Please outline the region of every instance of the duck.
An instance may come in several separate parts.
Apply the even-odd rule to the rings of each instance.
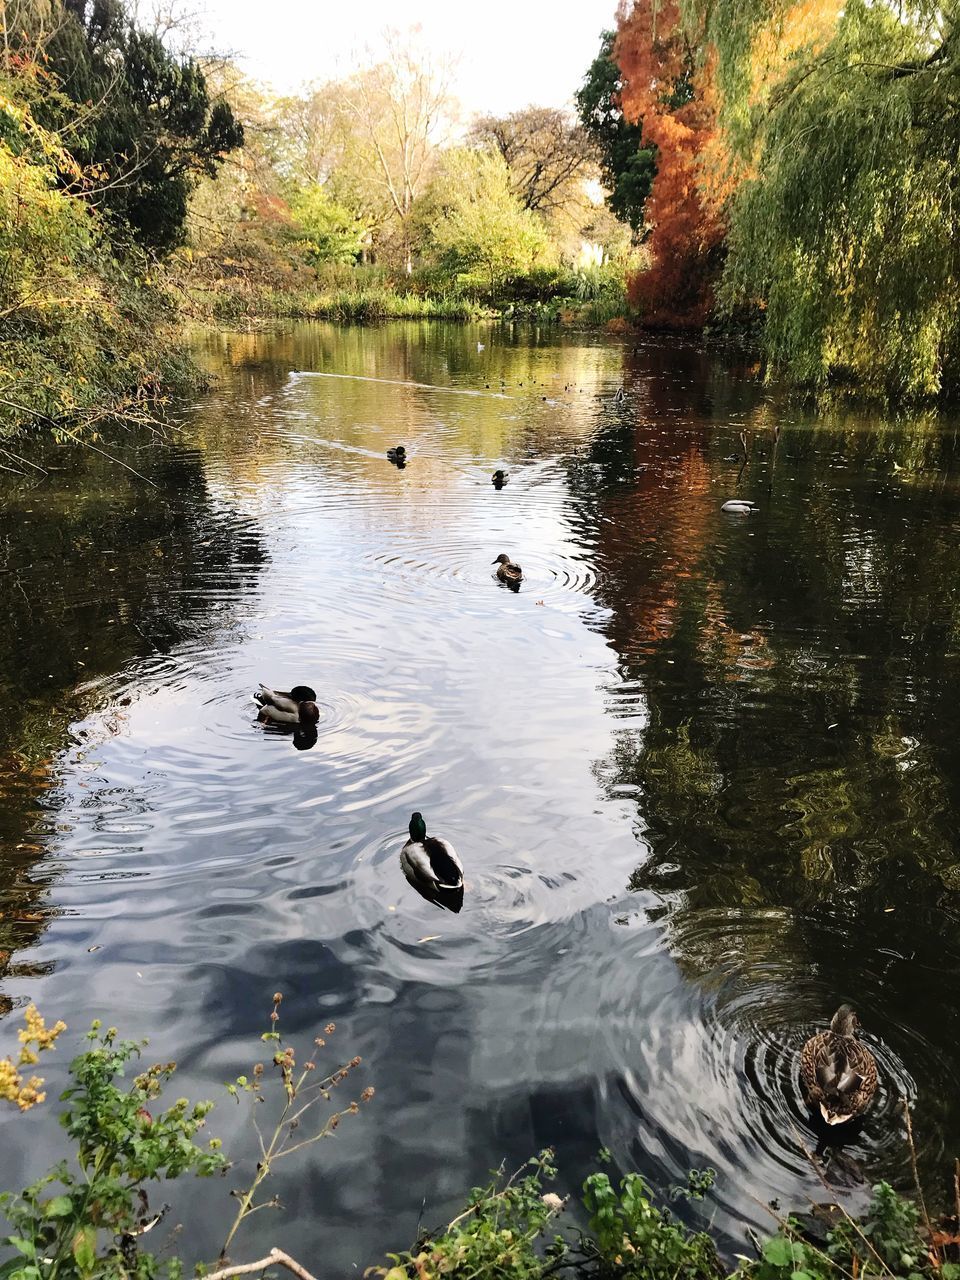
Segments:
[[[615,397],[617,405],[623,404],[625,400],[625,392],[623,387],[621,386],[618,390]]]
[[[500,581],[513,586],[519,586],[523,576],[521,567],[510,559],[506,553],[501,553],[492,563],[498,565],[496,576]]]
[[[415,887],[429,894],[440,892],[457,892],[463,890],[463,866],[452,844],[441,837],[427,835],[426,822],[418,810],[412,814],[409,825],[409,838],[401,850],[400,856],[401,866],[408,881]]]
[[[724,502],[720,508],[722,512],[737,514],[754,514],[758,509],[757,505],[751,501],[739,499],[732,499]]]
[[[253,700],[259,706],[258,722],[269,723],[283,725],[313,726],[319,721],[320,713],[316,703],[316,692],[308,686],[295,686],[289,691],[274,690],[261,683],[258,691],[253,694]]]
[[[855,1037],[860,1021],[851,1006],[844,1003],[834,1015],[828,1030],[812,1036],[802,1047],[799,1060],[801,1082],[811,1111],[817,1107],[828,1126],[845,1123],[863,1114],[872,1102],[878,1083],[877,1066],[873,1054]]]
[[[500,489],[508,482],[509,474],[501,469],[494,470],[492,477],[492,482],[495,488]]]
[[[398,446],[387,449],[386,456],[389,461],[402,465],[406,462],[406,451],[403,445]]]

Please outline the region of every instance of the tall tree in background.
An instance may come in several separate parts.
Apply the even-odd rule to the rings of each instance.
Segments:
[[[37,113],[49,127],[68,127],[71,153],[89,177],[88,197],[124,220],[142,245],[163,252],[175,246],[183,237],[189,195],[199,177],[215,174],[226,155],[243,143],[243,130],[225,101],[211,102],[204,74],[195,60],[172,55],[158,34],[138,29],[121,0],[57,0],[58,19],[45,46],[45,66],[62,92],[47,94],[37,102]]]
[[[388,34],[386,56],[368,70],[362,71],[341,85],[341,168],[350,172],[341,174],[341,187],[351,184],[370,201],[371,188],[380,210],[380,241],[409,271],[412,265],[412,244],[408,228],[415,201],[428,182],[440,147],[448,140],[456,106],[450,87],[450,67],[433,59],[412,41]],[[346,201],[358,209],[359,199]]]
[[[607,203],[614,215],[628,224],[637,236],[645,224],[645,206],[655,172],[655,148],[643,144],[641,123],[628,121],[623,114],[621,72],[614,56],[615,34],[612,30],[601,33],[600,49],[576,95],[577,110],[582,125],[594,142],[600,161],[602,178],[608,192]]]
[[[630,284],[630,299],[641,311],[644,322],[655,327],[700,327],[712,310],[714,284],[722,260],[723,226],[722,211],[723,189],[708,190],[704,159],[716,150],[717,130],[711,61],[696,59],[696,46],[682,26],[678,0],[634,0],[620,9],[614,53],[622,73],[621,101],[626,120],[641,123],[643,144],[656,148],[657,169],[645,210],[652,229],[649,241],[652,261],[649,269],[634,276]]]
[[[955,7],[921,0],[910,6],[873,5],[860,0],[776,1],[761,8],[717,0],[692,7],[691,17],[706,33],[716,70],[721,122],[747,173],[730,208],[730,249],[721,296],[729,308],[754,305],[763,319],[763,338],[772,366],[817,389],[849,382],[897,400],[933,395],[960,382],[960,167],[960,18]]]
[[[592,139],[586,130],[559,109],[543,107],[529,107],[502,117],[488,115],[477,119],[470,130],[470,142],[499,152],[508,169],[512,190],[525,209],[547,215],[563,207],[597,172],[597,155]]]
[[[551,246],[541,218],[523,206],[512,189],[511,174],[501,155],[494,151],[455,147],[447,151],[416,212],[422,243],[430,255],[468,287],[481,284],[495,299],[510,279],[527,273],[548,257]]]

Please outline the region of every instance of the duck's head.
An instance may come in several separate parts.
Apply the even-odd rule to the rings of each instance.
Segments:
[[[831,1020],[830,1029],[835,1034],[846,1037],[853,1037],[861,1024],[853,1008],[847,1004],[843,1004],[838,1009]],[[835,1124],[837,1121],[830,1122]]]
[[[419,843],[423,843],[426,838],[427,830],[425,821],[421,813],[418,811],[412,814],[409,826],[409,833],[412,840]]]
[[[393,449],[393,453],[399,458],[404,458],[406,453],[405,447],[402,445],[398,445]]]
[[[315,690],[307,686],[294,686],[290,691],[289,695],[292,700],[298,703],[305,702],[314,703],[317,696]]]
[[[320,714],[319,709],[315,701],[310,699],[306,700],[301,700],[298,705],[298,714],[301,725],[316,725],[320,718]]]
[[[491,563],[505,565],[511,563],[509,555],[502,553]]]
[[[493,474],[493,482],[502,482],[506,479],[505,473],[502,469],[496,469]]]

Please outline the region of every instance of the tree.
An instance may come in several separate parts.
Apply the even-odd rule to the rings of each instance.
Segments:
[[[599,157],[602,177],[608,192],[607,204],[616,217],[629,224],[635,234],[640,233],[645,221],[645,205],[656,169],[654,147],[643,145],[641,122],[631,123],[625,118],[621,104],[622,81],[619,67],[614,56],[615,32],[606,30],[601,36],[600,50],[590,66],[576,98],[577,110],[582,125],[592,139]]]
[[[874,6],[857,0],[845,5],[777,2],[750,12],[724,0],[691,15],[705,32],[716,69],[721,123],[748,174],[730,207],[730,250],[721,296],[728,310],[752,305],[763,318],[763,339],[771,366],[819,390],[844,381],[897,401],[934,395],[960,378],[960,332],[956,302],[960,265],[960,62],[955,11],[923,0],[911,7]]]
[[[338,135],[339,156],[333,183],[334,193],[345,203],[367,214],[379,225],[381,246],[391,252],[410,270],[412,266],[412,245],[408,226],[416,199],[429,181],[440,145],[446,141],[456,106],[449,87],[449,69],[418,49],[415,44],[388,33],[386,58],[340,85],[340,127]]]
[[[357,261],[363,249],[369,229],[353,212],[333,199],[323,186],[314,182],[297,190],[290,202],[291,212],[297,228],[297,237],[312,263],[316,265],[326,262],[351,264]]]
[[[243,130],[225,101],[210,101],[204,74],[195,60],[171,55],[157,34],[138,30],[121,0],[63,0],[62,18],[46,44],[46,66],[59,83],[62,94],[48,94],[38,108],[46,125],[69,130],[71,153],[88,175],[87,196],[124,220],[142,245],[162,252],[171,249],[183,238],[189,195],[200,175],[213,176],[229,152],[243,144]]]
[[[635,0],[631,7],[621,11],[614,51],[622,73],[621,103],[627,121],[642,122],[642,142],[656,147],[657,171],[646,207],[652,230],[649,243],[652,259],[650,268],[634,276],[630,283],[630,300],[641,309],[646,324],[665,327],[702,327],[712,310],[714,283],[722,260],[724,186],[708,187],[706,158],[717,156],[715,99],[710,62],[696,62],[677,1]]]
[[[584,183],[597,174],[596,154],[593,142],[587,130],[569,119],[565,112],[552,108],[532,106],[503,117],[483,116],[475,121],[470,132],[470,141],[475,145],[486,146],[498,151],[508,168],[511,188],[525,209],[547,215],[562,209],[573,200],[578,200]]]
[[[448,151],[438,172],[416,213],[426,249],[445,269],[462,277],[465,284],[480,282],[494,296],[499,295],[510,279],[528,272],[549,255],[549,241],[540,219],[521,205],[513,191],[508,167],[499,153],[462,148]]]

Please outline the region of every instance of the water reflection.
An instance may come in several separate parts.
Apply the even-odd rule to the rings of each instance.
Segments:
[[[571,1191],[603,1145],[664,1188],[695,1166],[718,1169],[717,1192],[704,1208],[735,1248],[747,1223],[769,1226],[758,1200],[796,1208],[823,1191],[810,1163],[820,1140],[798,1091],[796,1052],[844,998],[858,1008],[881,1071],[878,1098],[859,1131],[820,1155],[850,1205],[880,1175],[909,1184],[900,1101],[913,1102],[923,1171],[936,1186],[957,1147],[958,791],[958,452],[947,423],[807,422],[783,409],[724,356],[683,345],[413,323],[358,331],[311,324],[280,333],[200,335],[197,347],[221,381],[165,448],[131,441],[136,467],[161,485],[155,494],[122,473],[70,459],[44,512],[49,549],[35,570],[29,531],[10,516],[0,591],[23,628],[23,587],[36,612],[18,644],[0,649],[0,693],[12,707],[26,682],[37,715],[15,718],[17,764],[0,808],[7,863],[25,919],[0,919],[20,951],[2,981],[6,999],[36,998],[48,1018],[106,1016],[182,1063],[181,1092],[207,1097],[254,1062],[272,991],[284,990],[284,1020],[308,1042],[332,1018],[348,1057],[361,1053],[378,1101],[362,1121],[277,1183],[290,1250],[346,1269],[409,1243],[425,1196],[425,1220],[441,1220],[493,1166],[555,1143]],[[412,892],[398,858],[411,809],[440,815],[469,872],[462,911]],[[317,724],[281,740],[254,719],[249,694],[263,675],[287,684],[307,673],[316,686]],[[49,1163],[53,1140],[3,1122],[8,1163],[28,1177]],[[196,1255],[214,1257],[222,1239],[187,1192],[174,1206]],[[503,546],[523,567],[523,591],[493,590],[491,558]],[[249,1136],[232,1110],[218,1111],[217,1132],[242,1149]],[[758,504],[750,518],[728,519],[719,508],[730,497]],[[253,1224],[249,1247],[274,1243],[267,1215]],[[33,778],[23,743],[45,742]],[[411,465],[387,464],[401,440]]]
[[[71,742],[80,761],[96,750],[99,740],[126,732],[131,704],[146,692],[131,664],[139,660],[155,674],[172,648],[195,653],[230,627],[230,603],[249,585],[264,557],[255,527],[211,503],[199,453],[173,446],[158,450],[155,437],[130,437],[119,442],[113,463],[98,454],[63,451],[41,440],[29,450],[32,469],[21,482],[4,478],[0,508],[0,603],[7,621],[0,638],[0,975],[28,979],[52,969],[16,960],[16,952],[35,944],[58,909],[47,896],[55,875],[42,856],[59,831],[58,757]],[[97,726],[71,732],[71,726],[99,707],[105,711]],[[131,474],[123,465],[152,471],[153,487]],[[0,1011],[9,1008],[9,998],[0,994]]]

